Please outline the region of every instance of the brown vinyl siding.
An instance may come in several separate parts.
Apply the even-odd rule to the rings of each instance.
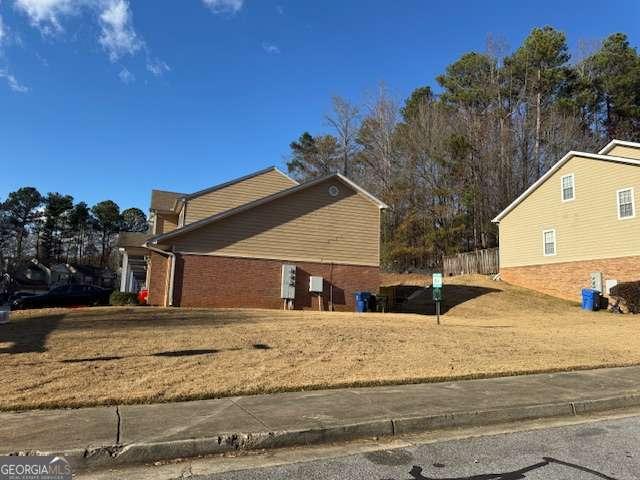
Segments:
[[[184,225],[186,225],[241,205],[295,186],[295,182],[274,169],[264,173],[193,198],[187,201]]]
[[[174,214],[160,213],[156,213],[156,227],[155,232],[156,234],[167,233],[176,229],[178,222],[178,215]]]
[[[274,200],[207,225],[171,240],[178,252],[250,258],[262,258],[329,263],[378,266],[380,234],[378,206],[336,178],[332,178],[311,187]],[[332,197],[328,191],[331,185],[336,185],[340,189],[337,197]]]
[[[640,148],[631,147],[627,146],[617,145],[611,149],[606,155],[634,159],[640,159]]]
[[[177,192],[173,192],[158,190],[152,190],[151,201],[151,210],[160,211],[173,211],[176,200],[185,195]]]
[[[509,267],[552,264],[567,262],[640,255],[640,195],[640,166],[575,156],[568,161],[500,221],[500,267]],[[617,190],[629,187],[634,188],[635,218],[618,220]],[[561,198],[561,176],[574,173],[574,200],[563,202]],[[556,231],[556,254],[552,256],[543,256],[543,231],[552,229]]]

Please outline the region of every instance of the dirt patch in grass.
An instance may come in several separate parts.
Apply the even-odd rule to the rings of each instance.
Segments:
[[[578,305],[476,276],[445,279],[445,296],[451,303],[440,327],[433,316],[416,314],[362,314],[295,311],[134,308],[103,308],[14,312],[11,323],[0,327],[0,362],[3,380],[0,409],[20,409],[170,401],[292,390],[403,383],[635,364],[640,363],[639,316],[580,311]],[[486,293],[470,297],[460,294],[467,287],[478,287]]]

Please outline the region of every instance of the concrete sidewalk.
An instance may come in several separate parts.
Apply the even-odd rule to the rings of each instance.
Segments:
[[[482,425],[545,417],[568,416],[640,405],[640,366],[572,372],[426,384],[297,392],[161,404],[0,413],[0,454],[57,454],[65,456],[76,469],[189,457],[242,449],[271,448],[409,433],[464,426]]]

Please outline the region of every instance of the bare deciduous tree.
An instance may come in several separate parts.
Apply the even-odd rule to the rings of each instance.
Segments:
[[[342,173],[347,177],[350,173],[350,165],[353,157],[357,151],[356,137],[359,129],[358,121],[359,117],[359,112],[358,108],[339,96],[332,97],[333,110],[332,114],[326,117],[328,124],[335,130],[336,136],[339,146],[339,154],[342,160]]]

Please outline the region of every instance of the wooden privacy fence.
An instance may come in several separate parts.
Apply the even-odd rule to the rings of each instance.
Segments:
[[[443,258],[443,269],[446,276],[452,275],[471,274],[491,274],[498,273],[499,269],[499,248],[491,248],[469,252]]]

